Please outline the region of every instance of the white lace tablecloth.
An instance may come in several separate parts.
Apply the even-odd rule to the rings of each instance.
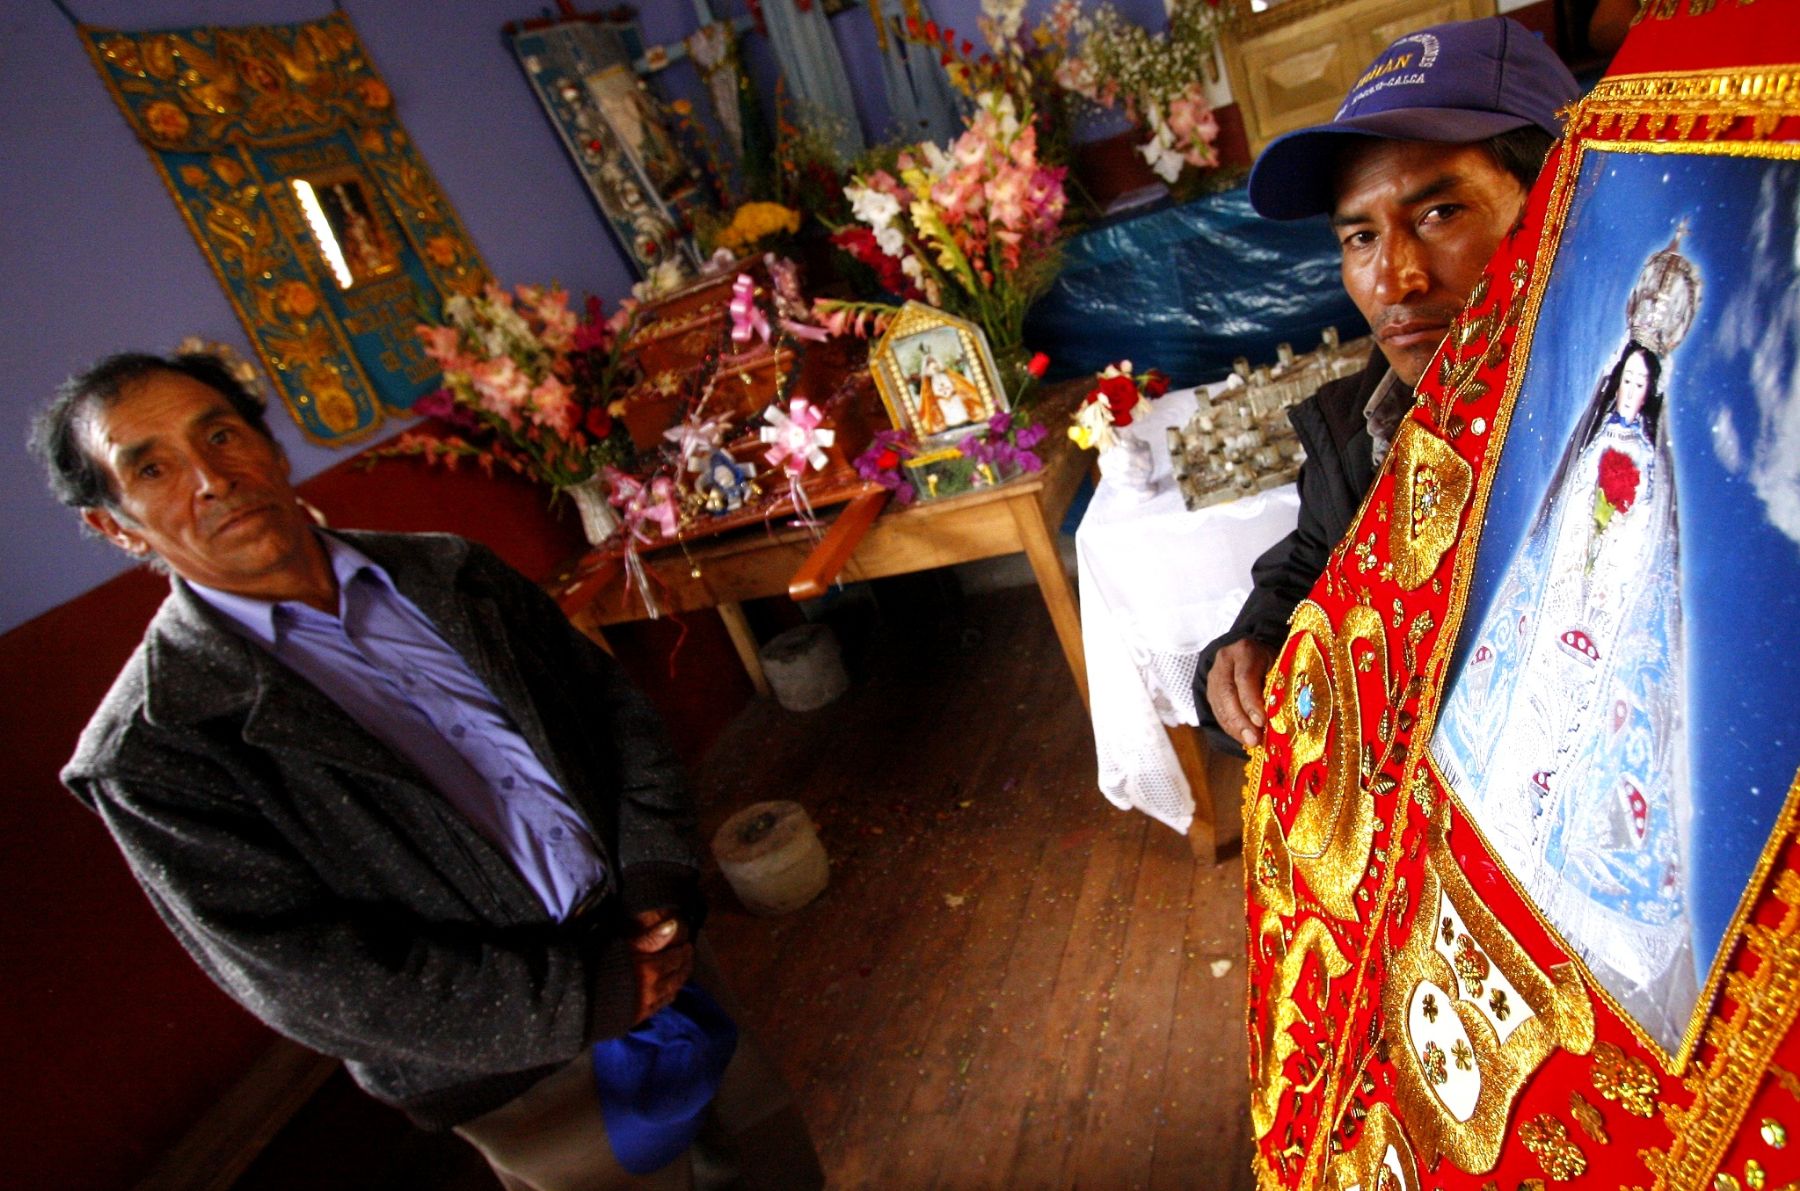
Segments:
[[[1299,501],[1293,484],[1189,513],[1172,479],[1165,429],[1185,424],[1198,405],[1195,389],[1170,393],[1152,406],[1152,414],[1126,430],[1149,443],[1156,466],[1156,492],[1146,501],[1102,478],[1076,534],[1081,615],[1101,793],[1116,806],[1141,810],[1185,835],[1194,813],[1193,796],[1162,725],[1198,724],[1193,685],[1199,651],[1229,628],[1250,590],[1250,567],[1260,554],[1296,526]]]

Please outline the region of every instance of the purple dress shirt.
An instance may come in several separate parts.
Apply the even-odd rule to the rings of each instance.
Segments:
[[[299,602],[253,599],[189,583],[194,592],[287,667],[313,684],[376,738],[418,768],[430,784],[508,857],[554,918],[562,921],[604,877],[604,867],[586,821],[569,802],[488,688],[415,605],[399,592],[386,572],[348,544],[321,533],[339,585],[339,606],[335,617]]]

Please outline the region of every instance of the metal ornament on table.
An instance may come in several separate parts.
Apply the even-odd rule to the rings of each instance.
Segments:
[[[1329,381],[1357,373],[1369,359],[1370,341],[1365,338],[1341,345],[1335,327],[1324,331],[1319,349],[1297,356],[1288,344],[1279,345],[1277,364],[1253,368],[1240,356],[1221,390],[1208,399],[1203,393],[1194,414],[1183,427],[1168,427],[1167,434],[1173,476],[1189,511],[1236,499],[1294,481],[1305,453],[1287,417],[1288,409]]]

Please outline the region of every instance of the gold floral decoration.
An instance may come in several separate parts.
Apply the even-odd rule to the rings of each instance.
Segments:
[[[1655,1115],[1655,1099],[1659,1091],[1658,1081],[1648,1065],[1609,1042],[1600,1042],[1594,1047],[1591,1079],[1594,1087],[1605,1100],[1617,1102],[1627,1112],[1640,1117],[1649,1118]]]
[[[1393,957],[1382,985],[1382,1018],[1391,1041],[1396,1105],[1424,1162],[1435,1163],[1441,1153],[1465,1173],[1478,1174],[1491,1170],[1499,1157],[1506,1119],[1528,1080],[1557,1048],[1585,1054],[1594,1044],[1592,1008],[1575,967],[1560,963],[1547,972],[1536,964],[1469,884],[1448,845],[1448,808],[1428,828],[1417,924]],[[1473,1060],[1465,1068],[1439,1062],[1433,1051],[1451,1055],[1459,1045],[1468,1047]],[[1512,990],[1503,1003],[1491,995],[1499,988]],[[1504,1018],[1495,1009],[1497,1002],[1508,1006]]]
[[[1587,1168],[1587,1158],[1570,1136],[1567,1127],[1558,1119],[1547,1114],[1540,1114],[1521,1125],[1519,1129],[1520,1140],[1537,1158],[1552,1181],[1569,1181],[1585,1173]]]
[[[1407,590],[1417,589],[1430,579],[1446,553],[1455,542],[1473,486],[1473,469],[1445,442],[1416,420],[1404,421],[1394,443],[1394,493],[1395,513],[1388,525],[1388,544],[1395,582]]]
[[[1369,650],[1376,670],[1370,677],[1387,686],[1386,633],[1377,614],[1365,607],[1351,608],[1335,631],[1320,606],[1307,600],[1298,607],[1290,624],[1297,651],[1291,677],[1270,717],[1271,725],[1292,725],[1294,770],[1321,758],[1329,747],[1324,789],[1298,804],[1286,837],[1293,865],[1325,910],[1343,919],[1357,917],[1353,895],[1365,876],[1377,826],[1372,801],[1362,786],[1360,759],[1365,728],[1360,714],[1359,669],[1352,654]]]

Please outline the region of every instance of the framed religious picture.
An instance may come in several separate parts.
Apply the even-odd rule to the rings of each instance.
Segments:
[[[908,462],[921,496],[944,495],[979,484],[983,479],[969,468],[957,449],[957,443],[1009,408],[985,336],[978,325],[917,302],[907,302],[871,352],[871,370],[885,406],[896,428],[908,432],[919,444],[919,453]]]
[[[654,273],[673,282],[694,275],[700,259],[689,229],[696,215],[713,207],[698,172],[683,152],[634,63],[642,53],[641,37],[634,21],[577,20],[548,23],[532,21],[508,28],[510,43],[536,95],[630,264],[642,278]]]
[[[1532,416],[1514,423],[1488,499],[1459,647],[1432,742],[1432,756],[1469,817],[1592,977],[1661,1052],[1681,1056],[1696,1037],[1695,1012],[1781,810],[1794,767],[1793,752],[1753,747],[1744,731],[1766,715],[1768,690],[1800,691],[1800,662],[1785,645],[1800,614],[1800,458],[1782,429],[1794,403],[1786,364],[1799,331],[1800,162],[1776,145],[1765,154],[1712,152],[1706,143],[1657,154],[1590,142],[1570,180],[1570,207],[1517,403]]]
[[[402,268],[391,217],[359,170],[342,169],[316,175],[292,178],[289,184],[304,216],[313,245],[340,289],[346,290],[395,273]]]

